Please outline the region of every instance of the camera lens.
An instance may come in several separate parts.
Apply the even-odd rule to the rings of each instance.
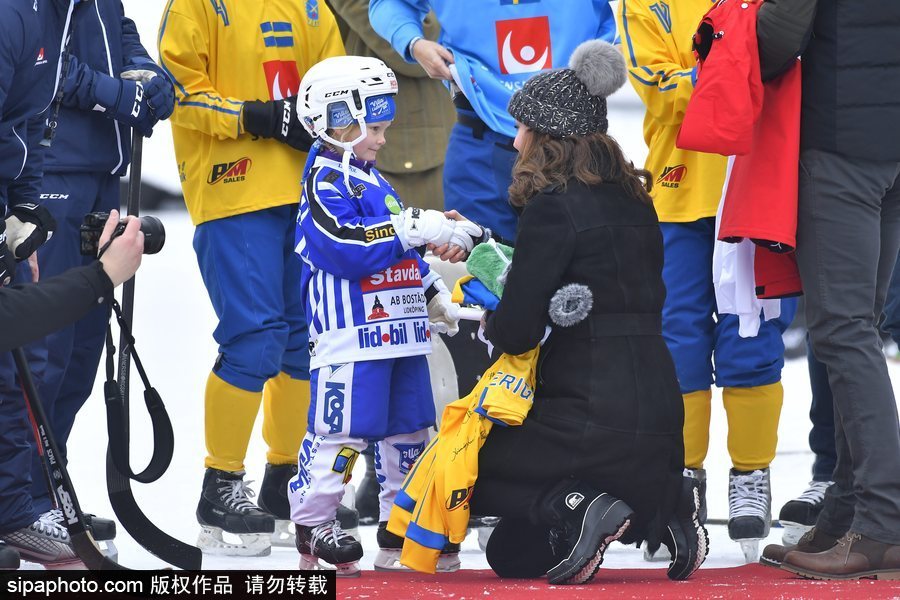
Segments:
[[[144,235],[144,254],[154,254],[160,252],[164,245],[165,241],[165,230],[162,222],[157,218],[153,216],[142,216],[140,219],[140,230]]]

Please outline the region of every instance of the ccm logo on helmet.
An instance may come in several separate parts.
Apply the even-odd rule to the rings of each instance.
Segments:
[[[328,92],[324,94],[324,98],[336,97],[339,96],[346,95],[350,93],[350,90],[338,90],[336,91]]]

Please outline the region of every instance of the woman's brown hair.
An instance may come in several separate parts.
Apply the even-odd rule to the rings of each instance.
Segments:
[[[574,179],[588,185],[603,183],[617,183],[624,187],[630,197],[650,204],[651,175],[648,171],[634,167],[633,163],[626,160],[620,147],[614,139],[604,133],[558,138],[531,130],[513,168],[513,181],[508,190],[510,203],[516,206],[525,206],[529,200],[545,188],[554,187],[564,190],[568,181]]]

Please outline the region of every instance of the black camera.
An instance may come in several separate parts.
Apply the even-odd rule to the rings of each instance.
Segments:
[[[109,213],[103,212],[94,212],[86,214],[80,229],[80,253],[85,256],[97,256],[99,248],[99,242],[102,232],[109,217]],[[144,235],[144,254],[155,254],[161,250],[165,241],[165,230],[163,224],[158,218],[151,216],[141,216],[140,221],[140,230]],[[125,222],[120,222],[114,230],[112,237],[116,237],[122,234],[126,226]]]

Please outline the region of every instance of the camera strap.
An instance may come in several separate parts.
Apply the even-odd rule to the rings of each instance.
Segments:
[[[109,441],[109,455],[119,472],[136,481],[143,483],[149,483],[157,480],[164,474],[172,460],[174,449],[174,435],[172,425],[162,400],[156,389],[152,387],[136,351],[134,338],[117,301],[113,298],[112,306],[123,335],[130,347],[130,352],[145,388],[144,401],[151,420],[153,435],[153,453],[149,463],[142,472],[135,474],[130,465],[130,426],[127,407],[115,377],[115,359],[116,353],[111,326],[107,326],[106,347],[107,352],[106,361],[107,380],[104,385],[104,392],[107,410],[107,422]]]

